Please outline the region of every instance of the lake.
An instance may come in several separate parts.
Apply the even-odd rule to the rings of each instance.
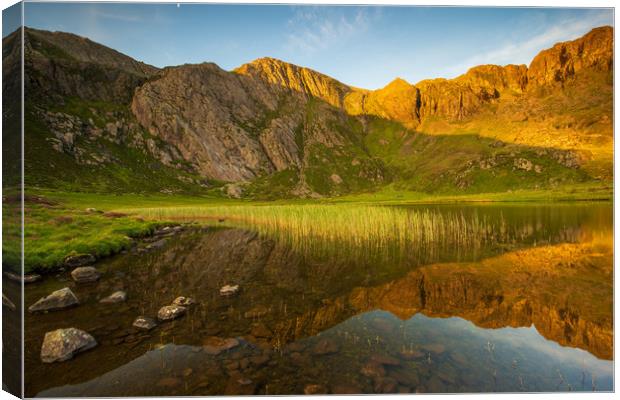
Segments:
[[[613,391],[613,209],[610,203],[581,203],[577,204],[507,205],[442,205],[389,207],[390,218],[407,220],[408,231],[398,228],[401,221],[382,223],[378,236],[342,238],[342,231],[319,235],[303,227],[296,233],[246,223],[193,225],[150,250],[145,242],[123,254],[99,261],[96,266],[103,276],[93,284],[75,284],[67,271],[26,286],[25,307],[54,290],[69,286],[82,303],[78,307],[44,314],[26,314],[25,383],[27,397],[258,394],[349,393],[405,393],[605,391]],[[43,364],[39,356],[45,332],[72,326],[93,334],[99,346],[61,363]],[[131,326],[138,315],[155,317],[161,307],[169,304],[180,295],[197,300],[183,317],[143,332]],[[99,300],[117,290],[127,292],[127,302],[102,305]],[[239,284],[239,292],[229,297],[220,296],[220,287]],[[230,349],[213,351],[213,346],[228,341]],[[413,230],[426,229],[419,238]],[[348,216],[353,227],[355,214]]]

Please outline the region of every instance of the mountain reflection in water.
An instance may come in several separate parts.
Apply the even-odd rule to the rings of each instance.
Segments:
[[[26,315],[26,396],[89,396],[245,394],[303,393],[306,386],[312,383],[331,393],[528,391],[612,390],[612,247],[611,206],[592,204],[575,206],[543,207],[462,207],[465,216],[475,212],[493,221],[501,217],[511,233],[474,250],[444,246],[439,249],[388,248],[363,258],[364,251],[339,253],[337,243],[314,243],[303,251],[294,248],[285,240],[242,229],[208,228],[188,232],[169,241],[165,248],[151,253],[122,255],[98,264],[105,276],[95,285],[71,287],[83,304],[77,308],[41,315]],[[38,354],[45,332],[70,325],[93,333],[100,346],[65,363],[41,364]],[[155,315],[158,309],[180,295],[193,297],[199,302],[184,318],[162,325],[148,333],[132,331],[131,324],[137,315]],[[203,351],[202,345],[208,336],[240,337],[240,346],[214,357]],[[25,296],[27,305],[53,290],[72,284],[59,278],[29,286]],[[120,305],[100,305],[97,300],[120,288],[128,293],[128,301]],[[241,285],[241,292],[233,298],[221,298],[218,288],[229,283]],[[440,212],[455,208],[432,207]]]

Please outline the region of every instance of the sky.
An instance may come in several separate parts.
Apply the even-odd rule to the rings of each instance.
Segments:
[[[36,28],[76,33],[113,48],[136,59],[159,67],[189,63],[214,62],[227,71],[257,58],[269,56],[317,70],[352,86],[370,89],[382,88],[398,76],[414,84],[423,79],[442,77],[451,78],[464,73],[472,66],[483,64],[528,64],[540,50],[551,47],[555,42],[576,39],[596,26],[613,25],[613,9],[525,8],[503,8],[344,6],[181,4],[39,3],[25,3],[25,25]],[[16,27],[9,24],[3,27],[3,36]]]

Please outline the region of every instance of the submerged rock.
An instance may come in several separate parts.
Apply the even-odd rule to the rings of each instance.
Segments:
[[[426,353],[423,352],[419,350],[413,349],[409,350],[406,350],[399,352],[400,357],[406,360],[413,360],[422,358],[426,356]]]
[[[372,378],[377,378],[382,377],[386,375],[386,371],[382,365],[374,361],[370,361],[364,365],[360,371],[361,374],[367,377]]]
[[[267,307],[260,305],[244,313],[244,317],[250,319],[254,319],[262,317],[268,314],[269,310]]]
[[[97,281],[100,277],[100,273],[98,272],[96,268],[90,266],[88,267],[79,267],[75,269],[70,273],[74,281],[78,283],[88,283]]]
[[[273,332],[262,323],[256,323],[252,325],[251,334],[253,336],[257,338],[269,338],[273,336]]]
[[[95,347],[97,344],[96,340],[88,333],[75,328],[69,328],[65,329],[60,329],[46,333],[41,350],[41,360],[45,363],[62,362],[70,359],[76,354]]]
[[[383,354],[375,354],[371,356],[370,360],[374,362],[376,362],[383,365],[396,366],[400,365],[400,361],[397,359],[391,356]]]
[[[322,385],[318,384],[310,384],[305,386],[304,390],[304,394],[309,395],[327,394],[328,392],[326,388]]]
[[[14,303],[3,293],[2,296],[2,305],[8,308],[12,311],[16,311],[16,307]]]
[[[238,377],[234,377],[234,376],[230,378],[224,391],[224,394],[229,395],[254,395],[256,391],[256,386],[252,380],[242,377]]]
[[[100,303],[117,303],[126,301],[127,296],[125,291],[117,291],[106,297],[100,300]]]
[[[40,299],[28,308],[29,312],[38,312],[59,310],[74,306],[79,305],[79,300],[71,290],[67,287],[53,292],[49,295]]]
[[[396,393],[398,390],[398,384],[396,380],[392,378],[388,377],[380,377],[375,380],[374,385],[374,389],[375,393],[386,393],[384,394],[392,393]]]
[[[215,355],[219,354],[224,351],[229,350],[238,346],[240,342],[234,338],[209,337],[203,341],[203,347],[204,351],[208,354]]]
[[[167,242],[167,240],[165,239],[160,239],[155,242],[150,244],[146,246],[146,249],[158,249],[164,247]]]
[[[156,321],[152,318],[147,317],[143,316],[139,316],[139,317],[135,319],[132,325],[132,326],[137,328],[146,330],[150,330],[156,327],[157,325]]]
[[[94,256],[90,254],[78,254],[76,255],[72,255],[65,258],[64,264],[67,266],[72,268],[79,267],[94,263],[96,260]]]
[[[220,290],[220,295],[225,296],[231,296],[237,294],[239,290],[239,285],[224,285]]]
[[[23,275],[23,276],[10,271],[8,271],[4,272],[4,274],[7,278],[13,281],[26,284],[29,283],[33,283],[40,280],[41,279],[41,275],[35,274],[27,274]]]
[[[194,299],[190,297],[179,296],[181,297],[177,297],[173,302],[173,305],[181,306],[186,307],[193,305],[196,303]]]
[[[333,340],[329,339],[322,339],[322,340],[318,342],[314,349],[314,354],[321,355],[333,354],[339,351],[339,347]]]
[[[185,307],[176,305],[172,305],[168,306],[163,306],[158,312],[157,316],[159,320],[163,321],[167,321],[175,319],[180,317],[185,314],[187,309]]]

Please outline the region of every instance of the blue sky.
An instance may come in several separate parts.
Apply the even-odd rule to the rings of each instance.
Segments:
[[[316,69],[350,85],[372,89],[383,87],[397,76],[413,83],[429,78],[458,76],[472,66],[487,63],[501,64],[516,63],[528,64],[535,54],[557,42],[577,38],[596,26],[613,25],[613,11],[609,9],[394,7],[254,5],[155,4],[67,3],[25,3],[25,22],[27,26],[50,30],[73,32],[116,49],[137,59],[159,67],[187,63],[214,62],[226,69],[231,69],[257,58],[268,56]]]

